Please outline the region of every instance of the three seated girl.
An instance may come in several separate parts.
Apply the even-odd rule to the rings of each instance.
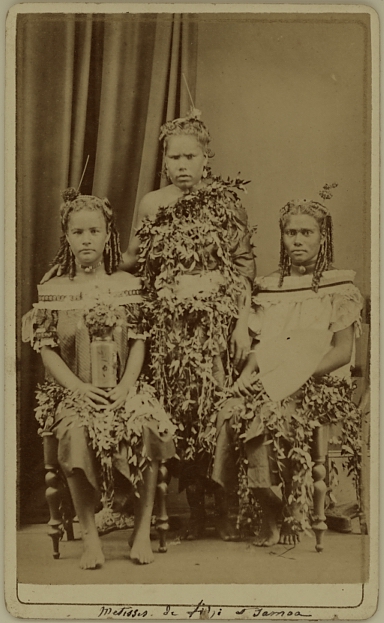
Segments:
[[[146,320],[143,316],[141,282],[134,276],[117,270],[122,259],[110,204],[106,199],[82,195],[70,188],[61,209],[62,238],[60,250],[56,258],[61,274],[39,286],[39,301],[24,319],[24,339],[41,352],[48,379],[38,393],[38,413],[42,429],[52,431],[58,440],[58,460],[68,481],[84,544],[80,566],[89,569],[102,565],[104,559],[94,519],[96,501],[101,491],[105,503],[109,502],[113,485],[112,468],[117,469],[136,493],[134,534],[131,539],[131,560],[144,564],[153,561],[149,535],[159,461],[171,458],[175,453],[173,435],[175,428],[155,397],[154,390],[140,378],[145,354]],[[314,429],[322,424],[347,419],[358,427],[359,413],[353,404],[348,382],[362,305],[360,293],[353,284],[354,272],[333,269],[332,220],[326,207],[317,201],[292,201],[283,208],[280,220],[281,250],[279,271],[259,281],[249,324],[255,338],[254,346],[233,389],[238,394],[226,402],[218,414],[212,479],[228,492],[234,487],[239,472],[247,471],[247,486],[262,509],[262,527],[255,544],[265,546],[277,543],[296,544],[302,529],[307,528],[312,482],[310,450]],[[103,388],[93,380],[93,338],[99,338],[100,324],[116,348],[116,379]],[[242,458],[239,465],[236,450]]]

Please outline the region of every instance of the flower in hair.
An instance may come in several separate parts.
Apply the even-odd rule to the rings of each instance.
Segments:
[[[64,202],[70,202],[75,200],[80,194],[78,190],[77,191],[74,187],[70,187],[66,189],[61,193]]]
[[[191,107],[191,108],[188,112],[185,118],[188,120],[197,119],[195,120],[200,120],[202,113],[200,110],[194,107]]]
[[[328,200],[332,198],[333,194],[330,190],[335,188],[339,185],[336,183],[334,183],[330,185],[329,184],[325,184],[322,189],[318,193],[323,200]]]
[[[204,124],[200,119],[202,112],[194,107],[191,107],[185,117],[177,118],[173,120],[167,122],[161,126],[160,131],[159,141],[162,141],[165,137],[174,133],[178,131],[182,131],[185,127],[185,125],[190,125],[188,126],[193,127],[198,131],[205,131],[209,139],[209,133]]]

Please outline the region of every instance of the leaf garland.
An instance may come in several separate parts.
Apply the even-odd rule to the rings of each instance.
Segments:
[[[113,296],[109,296],[104,293],[100,293],[87,303],[88,305],[84,312],[84,322],[89,334],[91,340],[95,338],[104,338],[108,335],[111,335],[114,328],[128,323],[123,321],[121,307]]]
[[[243,289],[243,279],[234,265],[232,251],[234,238],[244,226],[239,215],[240,203],[237,191],[243,191],[247,183],[240,179],[224,181],[216,176],[208,186],[184,196],[172,205],[159,208],[156,215],[145,219],[136,233],[141,242],[138,259],[138,273],[149,293],[146,310],[151,322],[151,368],[154,385],[166,409],[171,415],[178,428],[177,438],[179,454],[184,461],[193,461],[198,453],[205,449],[205,431],[216,400],[219,384],[217,370],[222,366],[223,377],[230,383],[233,374],[228,349],[229,339],[238,310],[238,299]],[[180,275],[201,274],[212,270],[219,271],[224,281],[215,291],[181,298],[175,293],[174,288]]]
[[[299,393],[280,402],[271,401],[259,380],[255,382],[253,395],[244,399],[241,403],[233,408],[232,421],[238,464],[238,488],[239,504],[238,527],[254,522],[252,515],[259,514],[258,506],[247,483],[248,462],[246,457],[244,440],[256,414],[260,419],[259,435],[266,434],[273,448],[274,459],[278,471],[284,506],[283,521],[290,524],[291,530],[308,532],[310,525],[309,518],[313,495],[313,484],[312,469],[314,464],[311,455],[315,429],[326,424],[341,424],[341,430],[338,440],[341,444],[341,451],[345,458],[347,473],[352,476],[359,501],[361,461],[361,410],[351,401],[355,385],[350,381],[329,375],[325,375],[319,379],[312,377],[303,385]],[[293,475],[289,493],[283,476],[288,461]],[[215,415],[211,420],[210,430],[207,439],[210,444],[215,444]],[[285,407],[295,400],[295,408],[288,425]],[[303,512],[300,522],[293,518],[292,509],[298,504]],[[229,398],[227,394],[218,408]]]
[[[223,181],[220,177],[214,177],[212,183],[205,187],[184,196],[170,206],[159,207],[155,216],[146,217],[136,233],[141,243],[138,258],[138,272],[147,288],[155,296],[156,292],[167,286],[173,286],[180,275],[212,270],[212,262],[225,278],[227,287],[239,281],[239,274],[233,264],[231,249],[234,234],[239,230],[239,212],[241,205],[237,192],[244,189],[247,183],[240,179]]]

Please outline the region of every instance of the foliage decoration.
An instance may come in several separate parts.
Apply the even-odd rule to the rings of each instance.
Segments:
[[[61,194],[64,201],[66,202],[70,202],[75,200],[80,194],[78,190],[73,187],[68,187],[70,188],[65,189]]]
[[[318,193],[323,200],[330,200],[333,196],[332,189],[334,189],[338,186],[337,182],[332,184],[325,184],[320,192]]]
[[[354,386],[351,381],[328,375],[318,378],[311,377],[294,396],[279,402],[272,401],[266,393],[259,379],[254,381],[252,396],[245,398],[232,409],[232,427],[235,434],[235,449],[238,459],[238,484],[239,506],[238,525],[241,529],[246,524],[255,523],[252,515],[258,516],[259,510],[247,483],[247,474],[248,462],[246,457],[244,441],[250,426],[257,417],[258,429],[254,434],[266,435],[267,442],[272,444],[275,464],[278,472],[284,507],[282,520],[290,525],[290,530],[307,532],[310,528],[310,511],[312,503],[313,489],[312,469],[314,464],[311,455],[314,433],[318,427],[331,424],[340,424],[341,430],[340,435],[332,440],[340,443],[348,475],[352,476],[359,500],[361,460],[361,411],[352,401]],[[209,443],[214,444],[215,436],[215,416],[212,416],[207,439]],[[292,508],[299,505],[303,512],[300,522],[293,518]],[[292,481],[289,489],[283,476],[289,462]],[[286,406],[294,401],[292,412],[288,419]],[[218,406],[218,410],[231,393],[227,392],[226,398]]]
[[[95,295],[94,300],[89,300],[84,313],[84,322],[88,330],[91,339],[96,338],[103,338],[112,333],[113,329],[123,325],[122,310],[121,306],[119,306],[114,297],[110,296],[103,292],[104,293]]]
[[[185,195],[172,205],[159,208],[156,215],[145,219],[136,233],[141,243],[138,260],[138,273],[148,291],[147,314],[151,321],[151,366],[153,382],[159,396],[178,427],[178,453],[183,460],[191,462],[204,447],[204,433],[215,403],[219,386],[219,369],[227,382],[232,383],[232,369],[228,349],[229,340],[237,314],[238,302],[244,287],[243,278],[234,265],[232,253],[240,232],[245,232],[238,193],[245,190],[246,182],[240,179],[226,181],[214,176],[209,185]],[[184,275],[212,275],[212,271],[220,275],[220,282],[203,292],[189,291],[187,295],[180,292],[179,281]]]
[[[102,489],[104,499],[110,504],[113,494],[113,476],[112,469],[114,453],[119,451],[119,445],[123,442],[127,447],[127,454],[130,473],[130,480],[135,489],[143,479],[143,473],[150,463],[150,459],[146,454],[142,439],[143,427],[155,419],[158,423],[159,433],[173,433],[174,428],[156,398],[154,389],[144,380],[139,380],[132,388],[127,397],[125,405],[116,410],[96,410],[77,392],[73,392],[49,380],[38,386],[36,394],[37,399],[36,418],[40,426],[39,435],[50,429],[56,420],[60,418],[60,410],[69,409],[78,416],[78,425],[85,427],[91,444],[101,465],[102,471]]]

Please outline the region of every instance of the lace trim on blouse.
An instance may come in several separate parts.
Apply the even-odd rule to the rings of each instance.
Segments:
[[[42,309],[65,310],[82,309],[86,303],[88,297],[93,297],[98,293],[116,298],[119,305],[124,305],[134,303],[139,303],[143,301],[141,280],[132,276],[132,286],[128,288],[122,288],[121,283],[108,282],[108,286],[105,280],[98,282],[96,281],[89,284],[68,284],[64,283],[60,284],[47,282],[43,284],[38,284],[38,303],[34,303],[34,308]]]
[[[125,279],[126,275],[121,279],[110,281],[91,282],[92,284],[80,284],[49,282],[38,285],[39,300],[28,313],[23,316],[22,323],[22,341],[30,342],[32,347],[39,352],[43,346],[49,346],[53,348],[58,348],[60,343],[57,333],[58,313],[61,312],[86,309],[87,302],[93,302],[96,294],[103,295],[115,299],[118,306],[124,308],[124,313],[128,339],[137,339],[146,340],[149,334],[146,328],[141,307],[143,300],[140,278],[132,277]],[[121,280],[132,283],[132,288],[122,288]]]
[[[332,312],[329,329],[333,332],[341,331],[349,326],[354,325],[356,338],[361,335],[361,311],[363,307],[364,300],[358,289],[353,283],[355,272],[347,270],[331,270],[323,274],[317,294],[311,289],[312,275],[301,277],[285,277],[282,289],[278,288],[279,277],[275,275],[258,279],[255,283],[260,289],[257,295],[252,297],[253,303],[256,309],[256,316],[260,316],[258,320],[254,317],[250,323],[254,332],[257,325],[261,326],[261,320],[260,313],[274,305],[281,305],[298,304],[310,300],[320,300],[329,296],[332,300]]]

